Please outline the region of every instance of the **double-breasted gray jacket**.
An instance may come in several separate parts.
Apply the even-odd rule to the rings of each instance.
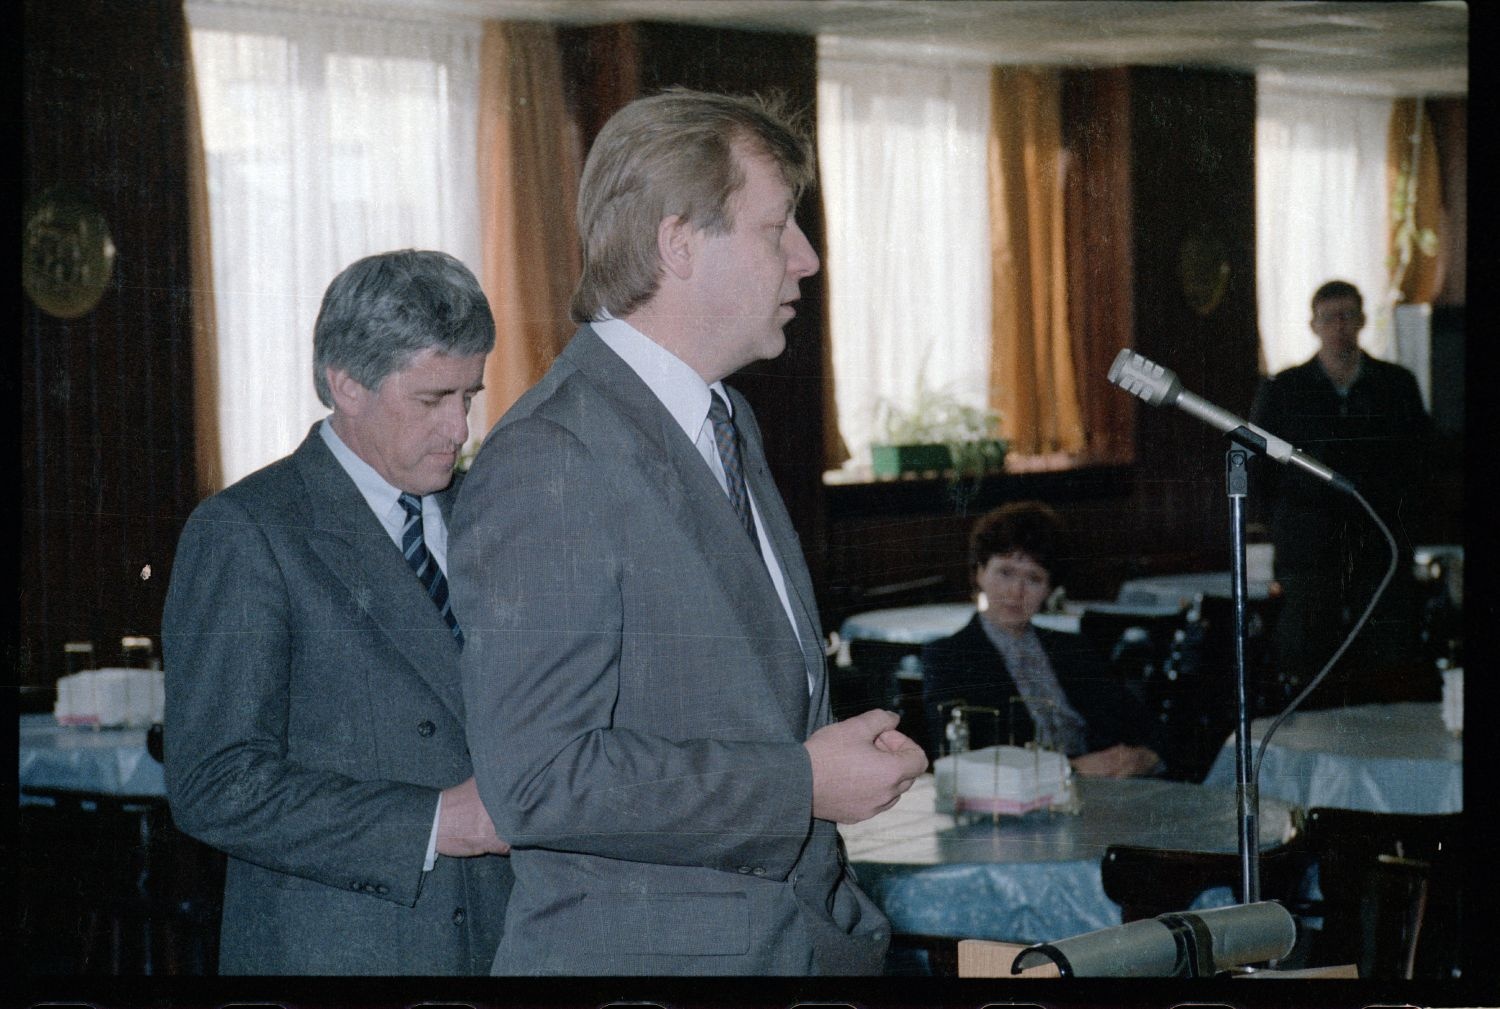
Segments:
[[[460,648],[400,551],[314,427],[297,451],[201,503],[192,514],[179,543],[162,623],[166,684],[165,767],[171,813],[182,831],[228,853],[219,972],[229,974],[473,974],[487,971],[499,937],[511,875],[505,857],[439,858],[430,873],[422,869],[440,791],[471,776],[458,667]]]

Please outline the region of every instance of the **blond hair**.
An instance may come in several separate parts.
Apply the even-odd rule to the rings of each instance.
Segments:
[[[656,294],[661,268],[656,247],[659,222],[674,215],[698,229],[719,235],[733,227],[728,201],[746,182],[739,155],[767,157],[797,198],[815,176],[811,141],[803,127],[784,111],[780,99],[707,93],[675,88],[628,103],[603,126],[588,155],[580,183],[577,217],[584,267],[571,307],[574,320],[583,324],[607,313],[617,318],[629,314]]]

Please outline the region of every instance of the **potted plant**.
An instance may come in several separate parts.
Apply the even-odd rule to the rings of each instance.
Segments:
[[[947,392],[933,392],[923,389],[910,409],[901,408],[887,401],[883,403],[879,422],[880,440],[871,446],[873,473],[879,477],[892,477],[911,472],[951,471],[958,475],[976,476],[1002,469],[1007,443],[998,434],[999,415],[994,411],[968,405]]]

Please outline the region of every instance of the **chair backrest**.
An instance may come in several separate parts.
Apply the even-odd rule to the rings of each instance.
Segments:
[[[1162,607],[1128,608],[1116,605],[1102,606],[1086,606],[1079,618],[1079,632],[1100,657],[1110,662],[1124,675],[1131,678],[1149,677],[1152,671],[1161,667],[1170,655],[1176,632],[1186,626],[1188,610]]]
[[[1317,866],[1317,886],[1321,896],[1306,909],[1324,919],[1313,954],[1319,962],[1356,962],[1362,978],[1450,978],[1458,975],[1463,896],[1461,839],[1463,814],[1414,814],[1384,813],[1320,807],[1308,811],[1305,823],[1309,850]]]
[[[1207,666],[1209,625],[1201,619],[1198,605],[1182,608],[1107,605],[1086,607],[1080,618],[1080,632],[1093,649],[1136,696],[1160,726],[1168,779],[1199,782],[1204,778],[1233,723],[1221,699],[1229,694],[1232,681],[1224,680],[1225,669]]]
[[[1110,845],[1101,862],[1102,887],[1109,898],[1121,906],[1123,923],[1188,909],[1204,891],[1221,887],[1230,889],[1240,901],[1241,862],[1238,854],[1149,848],[1126,845]],[[1301,891],[1310,861],[1301,834],[1286,843],[1261,853],[1259,862],[1260,900],[1279,900],[1290,907]]]

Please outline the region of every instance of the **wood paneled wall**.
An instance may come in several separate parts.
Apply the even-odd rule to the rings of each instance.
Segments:
[[[55,319],[25,299],[22,306],[20,636],[10,663],[21,686],[50,685],[62,671],[62,643],[91,640],[101,663],[115,663],[122,634],[157,635],[167,578],[180,526],[194,502],[191,358],[184,77],[185,29],[180,0],[26,0],[24,11],[24,197],[30,199],[52,186],[67,185],[85,193],[107,219],[117,251],[111,283],[96,308],[76,320]]]
[[[1188,390],[1242,416],[1248,412],[1259,377],[1255,295],[1254,78],[1248,75],[1164,68],[1133,68],[1130,75],[1134,349],[1177,373]],[[1228,507],[1224,486],[1226,441],[1219,433],[1179,411],[1137,404],[1137,479],[1130,547],[1144,553],[1173,546],[1202,551],[1205,563],[1228,567]],[[1185,297],[1182,273],[1184,242],[1205,240],[1223,254],[1229,280],[1221,302],[1206,314],[1194,309]]]

